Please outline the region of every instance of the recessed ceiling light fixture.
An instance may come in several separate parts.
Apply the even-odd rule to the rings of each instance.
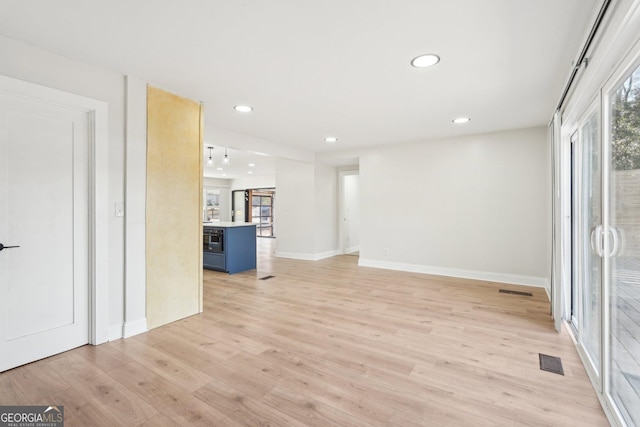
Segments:
[[[247,172],[249,173],[247,174],[253,174],[253,171],[251,170]]]
[[[333,143],[337,142],[337,138],[332,136],[330,136],[325,138],[325,142],[329,143]]]
[[[455,124],[462,124],[467,123],[471,120],[470,119],[469,117],[459,117],[454,119],[451,121]]]
[[[245,105],[237,105],[233,107],[235,108],[234,109],[239,112],[246,113],[250,112],[254,109],[252,107]]]
[[[249,163],[248,166],[251,167],[255,167],[256,166],[255,163]]]
[[[411,62],[411,66],[418,68],[425,68],[433,66],[440,62],[440,58],[438,55],[432,54],[425,54],[414,58]]]

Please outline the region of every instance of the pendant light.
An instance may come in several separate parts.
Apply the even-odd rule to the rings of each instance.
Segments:
[[[227,149],[225,146],[225,154],[223,160],[223,164],[228,166],[230,163],[230,161],[227,153]]]
[[[212,151],[214,147],[210,147],[212,146],[208,147],[207,147],[209,151],[209,157],[207,161],[207,163],[209,166],[213,166],[213,164]]]

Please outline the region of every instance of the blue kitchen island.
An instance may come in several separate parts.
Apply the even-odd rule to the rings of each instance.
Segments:
[[[214,222],[203,224],[203,268],[211,270],[222,271],[231,274],[254,269],[256,268],[256,225],[251,223],[239,222]]]

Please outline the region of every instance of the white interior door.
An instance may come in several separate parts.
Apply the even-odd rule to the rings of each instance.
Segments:
[[[29,98],[0,93],[0,242],[5,246],[20,246],[0,251],[0,372],[5,370],[85,344],[89,338],[89,120],[88,113]]]

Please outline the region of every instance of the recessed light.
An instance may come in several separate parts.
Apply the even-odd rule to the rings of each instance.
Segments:
[[[452,120],[453,123],[458,124],[462,124],[466,123],[470,121],[470,118],[468,117],[460,117]]]
[[[248,174],[253,174],[253,171],[249,170],[251,171],[248,171]]]
[[[329,143],[333,143],[337,142],[337,138],[332,136],[330,136],[325,138],[325,142]]]
[[[436,65],[440,60],[440,56],[433,54],[424,54],[426,55],[421,55],[415,58],[411,62],[411,66],[418,68],[425,68],[430,67]]]
[[[223,168],[222,167],[218,167],[217,170],[219,171],[223,171]]]
[[[255,163],[249,163],[248,166],[251,167],[255,167]]]
[[[225,173],[223,173],[222,176],[225,177],[228,175]]]
[[[252,107],[244,105],[237,105],[233,107],[235,108],[234,109],[239,112],[246,113],[250,112],[254,109]]]

